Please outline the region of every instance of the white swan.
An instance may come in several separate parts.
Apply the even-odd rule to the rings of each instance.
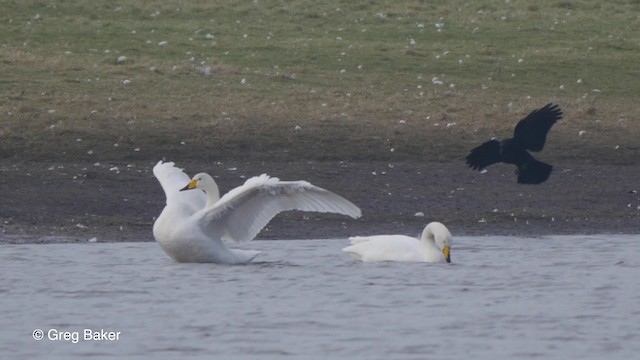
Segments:
[[[156,240],[164,251],[177,262],[210,262],[228,264],[240,264],[249,262],[258,255],[259,251],[232,249],[226,247],[222,240],[242,242],[252,240],[258,233],[274,216],[283,211],[296,210],[338,213],[357,218],[361,215],[360,209],[349,201],[335,194],[304,181],[281,181],[277,178],[262,175],[248,179],[244,184],[230,191],[220,199],[218,188],[213,178],[206,173],[199,173],[191,179],[180,169],[176,168],[173,163],[160,161],[153,167],[153,173],[160,183],[166,195],[166,205],[154,224],[153,233]],[[203,191],[184,191],[198,189]]]
[[[429,262],[451,262],[450,256],[451,242],[451,234],[444,224],[437,222],[432,222],[427,225],[423,231],[420,239],[403,235],[382,235],[362,237],[350,237],[351,245],[342,249],[354,258],[365,262],[384,261]]]

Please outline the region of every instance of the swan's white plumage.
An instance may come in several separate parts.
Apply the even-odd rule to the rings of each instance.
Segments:
[[[252,240],[269,221],[281,211],[296,210],[338,213],[356,218],[360,216],[360,209],[349,201],[335,194],[304,181],[284,181],[264,175],[248,179],[245,184],[236,188],[219,198],[217,186],[212,178],[204,173],[198,174],[192,180],[181,170],[175,167],[173,163],[160,161],[154,168],[154,174],[163,188],[167,199],[167,204],[154,224],[153,232],[156,240],[169,256],[180,262],[212,262],[234,264],[250,262],[259,252],[226,248],[223,240],[242,242]],[[179,191],[190,183],[205,191],[195,190]]]
[[[166,199],[166,205],[170,205],[185,206],[186,209],[190,209],[194,213],[203,208],[206,202],[206,198],[205,194],[199,191],[178,191],[191,180],[181,169],[175,167],[173,162],[163,163],[161,160],[153,169],[154,176],[158,179],[165,193]]]
[[[342,249],[347,252],[354,258],[365,262],[386,261],[419,262],[445,262],[449,256],[452,236],[446,226],[438,222],[432,222],[427,225],[423,231],[420,239],[403,235],[380,235],[360,237],[349,237],[351,245]]]

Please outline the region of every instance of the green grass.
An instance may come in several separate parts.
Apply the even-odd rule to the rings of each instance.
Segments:
[[[316,159],[363,159],[380,158],[448,160],[461,158],[471,146],[492,136],[508,136],[517,120],[531,110],[552,101],[561,103],[567,118],[553,128],[549,145],[561,157],[633,163],[638,159],[640,128],[636,117],[640,109],[636,99],[640,91],[638,59],[640,52],[640,1],[538,1],[419,1],[231,1],[201,2],[180,0],[115,3],[111,1],[0,1],[0,146],[1,156],[28,159],[158,158],[163,156],[242,157],[292,156]],[[128,58],[122,65],[115,62],[120,55]],[[578,130],[588,131],[585,136],[577,137]],[[433,85],[434,76],[445,84]]]

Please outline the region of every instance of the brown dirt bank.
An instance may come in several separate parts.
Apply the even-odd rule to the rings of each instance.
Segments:
[[[261,239],[342,238],[357,234],[391,233],[418,234],[428,221],[440,221],[446,224],[454,235],[515,235],[534,236],[552,234],[638,233],[640,221],[640,167],[633,165],[609,165],[586,162],[552,161],[555,169],[548,182],[538,186],[517,185],[512,166],[494,165],[485,175],[469,170],[462,160],[446,162],[421,161],[341,161],[277,160],[267,162],[259,159],[248,161],[191,161],[171,158],[190,175],[200,171],[208,172],[216,177],[222,192],[240,184],[248,177],[265,172],[286,180],[304,179],[342,195],[360,206],[364,216],[357,220],[335,215],[295,212],[280,214],[257,236]],[[164,194],[150,171],[157,160],[97,162],[79,161],[73,162],[31,161],[4,158],[0,163],[0,232],[6,235],[25,235],[21,237],[5,237],[5,242],[51,242],[56,240],[50,236],[64,236],[83,241],[95,237],[100,241],[153,241],[151,226],[164,205]],[[418,212],[424,213],[424,217],[416,216]]]

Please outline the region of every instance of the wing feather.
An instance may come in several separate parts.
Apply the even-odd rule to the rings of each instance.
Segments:
[[[563,114],[559,105],[550,103],[541,108],[534,110],[518,123],[514,131],[514,140],[521,144],[526,149],[537,152],[542,150],[546,141],[546,136],[550,129],[556,122],[562,118]]]
[[[182,188],[191,180],[181,169],[174,166],[174,162],[166,162],[160,161],[153,167],[153,174],[158,180],[165,193],[167,206],[183,206],[188,209],[190,213],[194,213],[204,207],[206,203],[206,195],[200,191],[178,191]]]
[[[496,140],[491,140],[486,142],[471,150],[470,154],[466,158],[466,162],[469,166],[475,170],[479,170],[484,168],[495,163],[500,162],[500,143]]]
[[[304,181],[281,182],[277,179],[263,175],[248,180],[244,185],[234,189],[222,197],[219,202],[195,215],[200,217],[203,226],[218,229],[224,228],[225,239],[239,242],[252,240],[277,214],[284,211],[295,210],[342,214],[357,218],[361,215],[360,209],[354,204],[340,196]]]

